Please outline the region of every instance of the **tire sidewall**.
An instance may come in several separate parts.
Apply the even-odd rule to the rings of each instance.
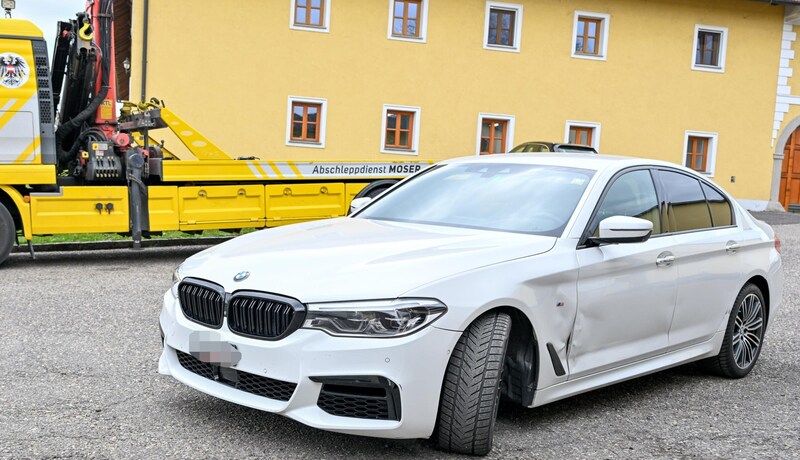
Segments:
[[[11,215],[4,205],[0,204],[0,264],[2,264],[8,257],[13,246],[14,240],[16,235],[16,231],[13,219]]]

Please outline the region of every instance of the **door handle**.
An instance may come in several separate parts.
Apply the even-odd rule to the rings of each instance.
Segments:
[[[675,260],[675,256],[669,252],[665,252],[658,255],[656,261],[656,265],[660,267],[663,266],[670,266]]]
[[[739,248],[740,250],[740,246],[737,242],[733,241],[728,241],[725,246],[726,252],[731,253],[735,253]]]

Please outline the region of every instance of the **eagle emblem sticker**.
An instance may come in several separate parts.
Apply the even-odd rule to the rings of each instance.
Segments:
[[[237,282],[242,281],[246,279],[250,276],[250,272],[246,271],[243,271],[236,274],[233,279]]]
[[[15,89],[21,87],[27,82],[29,75],[29,66],[23,57],[15,53],[8,52],[0,54],[0,85],[8,88]]]

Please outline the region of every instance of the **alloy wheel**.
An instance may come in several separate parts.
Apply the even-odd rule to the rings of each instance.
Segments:
[[[757,295],[750,293],[741,302],[735,318],[732,344],[735,364],[741,369],[747,369],[757,358],[763,335],[764,313],[762,303]]]

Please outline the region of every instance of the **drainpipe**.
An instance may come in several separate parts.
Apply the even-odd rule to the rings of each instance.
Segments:
[[[148,34],[149,10],[149,0],[144,0],[143,13],[143,30],[142,49],[141,82],[141,97],[140,99],[143,103],[146,99],[146,86],[147,64]]]

